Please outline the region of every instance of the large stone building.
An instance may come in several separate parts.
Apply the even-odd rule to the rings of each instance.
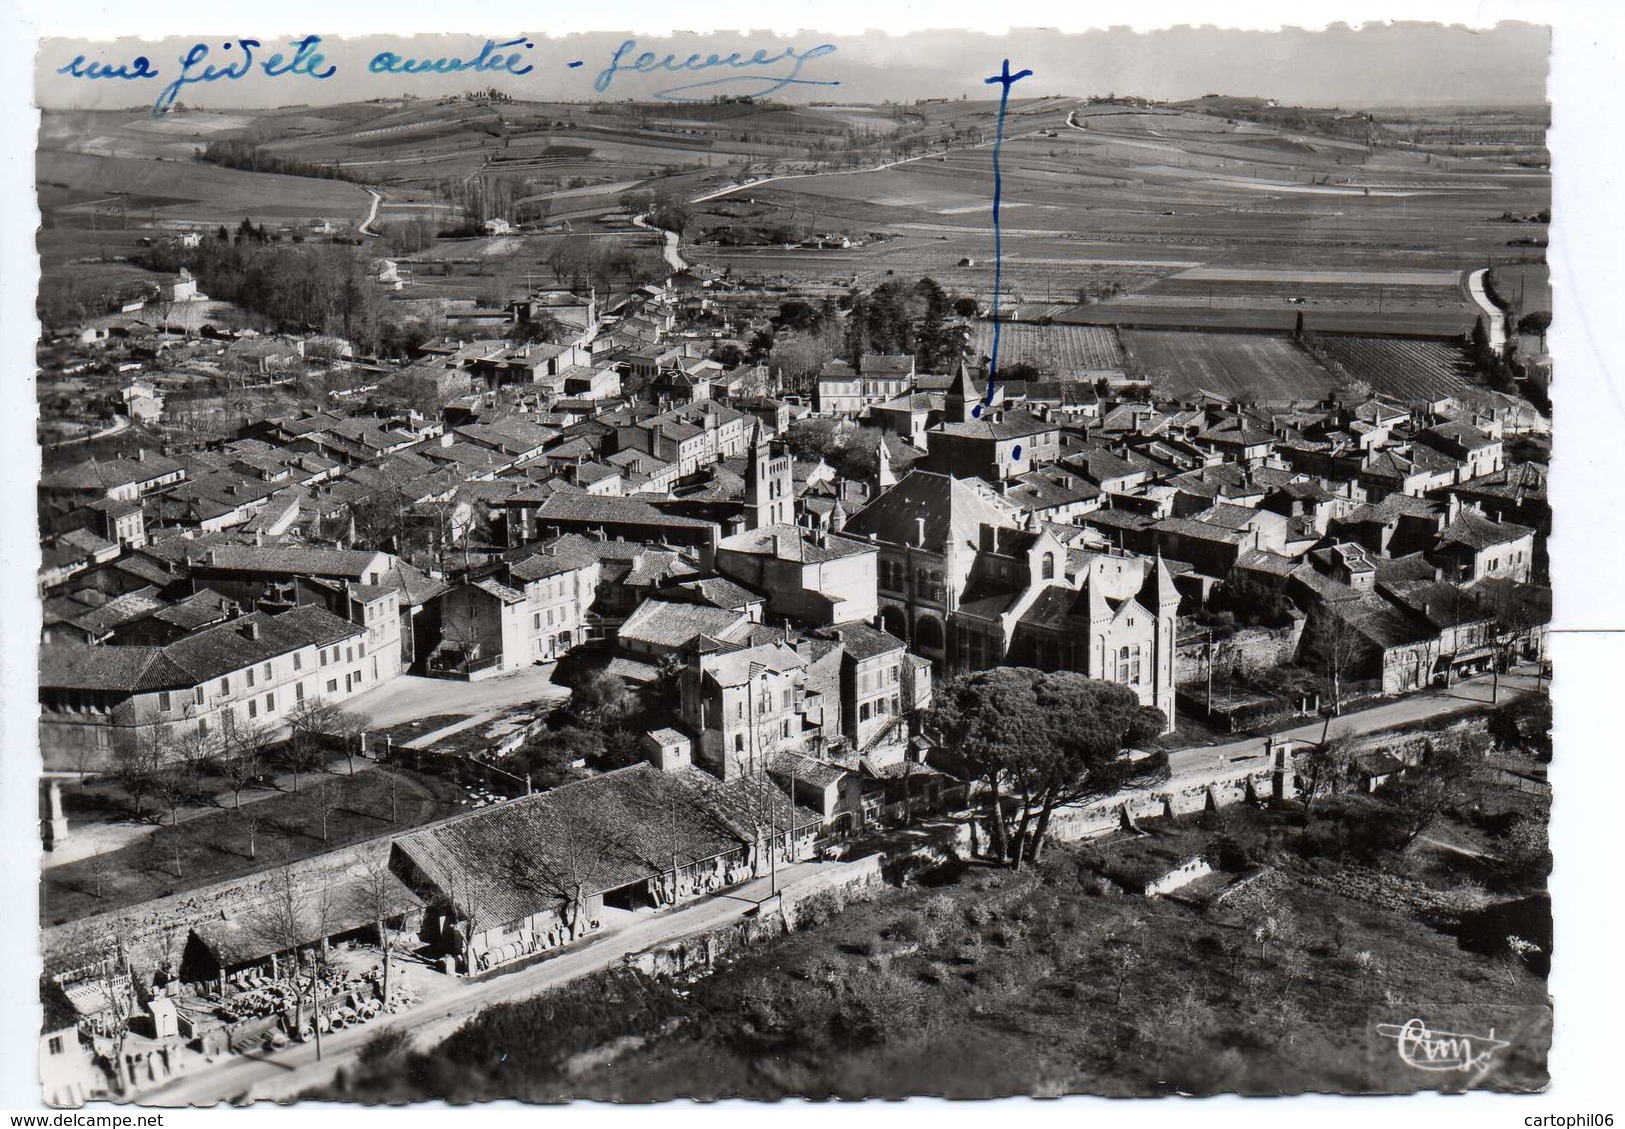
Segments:
[[[380,683],[385,665],[367,647],[367,629],[333,615],[319,606],[303,606],[274,617],[257,611],[161,647],[57,644],[42,647],[40,677],[40,743],[47,768],[75,770],[105,766],[112,749],[152,728],[169,742],[190,731],[210,736],[230,735],[240,725],[260,724],[275,729],[304,701],[342,702]]]
[[[1024,408],[1006,407],[1000,386],[996,381],[987,393],[979,391],[967,365],[963,361],[946,397],[944,420],[926,433],[928,468],[961,477],[978,477],[994,483],[1019,476],[1056,461],[1060,458],[1059,426],[1046,415]]]
[[[870,538],[879,549],[879,624],[946,671],[979,670],[1009,662],[1072,671],[1133,687],[1144,704],[1162,709],[1172,725],[1174,697],[1174,635],[1180,597],[1162,560],[1118,552],[1084,550],[1061,540],[1068,527],[1047,526],[1033,518],[1025,520],[987,487],[929,471],[914,471],[846,522],[846,535]]]

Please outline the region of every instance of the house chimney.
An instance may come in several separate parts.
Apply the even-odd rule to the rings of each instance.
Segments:
[[[254,641],[258,641],[260,637],[260,630],[258,622],[251,622],[243,625],[241,629],[243,636],[247,639]]]
[[[925,518],[921,516],[916,518],[916,547],[924,548],[925,539]]]
[[[137,449],[137,462],[145,462],[147,453],[145,448],[143,447]]]

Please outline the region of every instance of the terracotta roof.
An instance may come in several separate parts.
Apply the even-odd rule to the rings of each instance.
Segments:
[[[820,534],[789,523],[765,526],[725,538],[719,544],[719,549],[754,555],[770,555],[782,560],[816,563],[878,551],[866,541],[834,534]]]
[[[939,552],[951,541],[960,546],[979,544],[981,526],[1013,528],[1018,524],[1013,508],[995,500],[966,481],[931,471],[913,470],[848,520],[842,532],[850,536],[866,537],[871,533],[892,544],[916,544],[920,520],[924,520],[924,547]]]
[[[1498,522],[1471,510],[1463,509],[1458,515],[1439,535],[1440,544],[1458,544],[1474,550],[1479,550],[1533,536],[1534,531],[1527,527],[1507,522]]]
[[[620,628],[619,637],[622,642],[631,640],[658,647],[680,649],[702,633],[721,639],[737,639],[749,629],[749,617],[741,610],[717,608],[708,605],[650,599],[644,601],[625,621]]]
[[[847,654],[857,661],[862,661],[881,655],[904,650],[906,646],[904,642],[887,632],[860,622],[854,622],[826,627],[819,633],[838,638]]]
[[[638,765],[455,817],[397,838],[396,846],[440,893],[474,916],[477,928],[514,922],[538,912],[563,910],[577,889],[589,897],[669,873],[674,859],[683,867],[741,850],[752,840],[752,802],[789,823],[789,802],[775,786],[759,780],[723,785],[697,769],[665,774],[648,765]],[[796,813],[797,825],[817,825],[821,818],[804,809]]]
[[[553,494],[537,508],[535,518],[538,523],[557,520],[616,525],[646,525],[656,527],[695,529],[716,528],[712,522],[665,513],[641,499],[622,497],[603,497],[585,494]]]
[[[310,646],[322,647],[365,635],[366,629],[335,616],[320,606],[306,605],[275,616],[257,612],[196,633],[168,645],[163,649],[166,658],[188,674],[191,685],[237,671],[255,663]],[[258,638],[249,638],[250,628],[258,628]]]
[[[380,555],[376,550],[344,550],[292,545],[220,545],[209,548],[204,558],[196,562],[196,567],[220,571],[234,571],[273,574],[347,577],[356,580],[363,579],[368,569]]]

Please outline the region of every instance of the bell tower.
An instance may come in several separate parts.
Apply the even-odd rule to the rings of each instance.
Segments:
[[[785,443],[771,438],[759,417],[753,423],[745,477],[745,513],[747,529],[759,529],[770,525],[791,523],[793,517],[794,500],[792,458]]]

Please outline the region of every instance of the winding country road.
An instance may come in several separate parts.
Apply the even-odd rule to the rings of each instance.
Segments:
[[[1467,281],[1470,294],[1484,316],[1491,350],[1497,354],[1503,354],[1507,345],[1506,320],[1504,312],[1492,302],[1483,283],[1488,269],[1480,269],[1469,274]]]
[[[689,265],[682,257],[679,251],[680,238],[678,233],[655,226],[647,221],[647,214],[641,214],[633,217],[631,222],[637,227],[660,233],[664,238],[662,253],[665,260],[674,272],[680,273],[689,270]]]
[[[358,232],[366,237],[379,238],[381,234],[371,227],[377,218],[379,209],[383,198],[381,194],[375,190],[370,188],[363,189],[372,197],[370,209],[367,218],[358,226]]]
[[[822,170],[808,173],[775,175],[733,185],[692,198],[689,203],[696,204],[720,198],[750,188],[754,188],[775,182],[832,175],[855,175],[881,171],[904,164],[944,154],[937,152],[931,152],[916,156],[885,162],[869,168],[856,169]]]

